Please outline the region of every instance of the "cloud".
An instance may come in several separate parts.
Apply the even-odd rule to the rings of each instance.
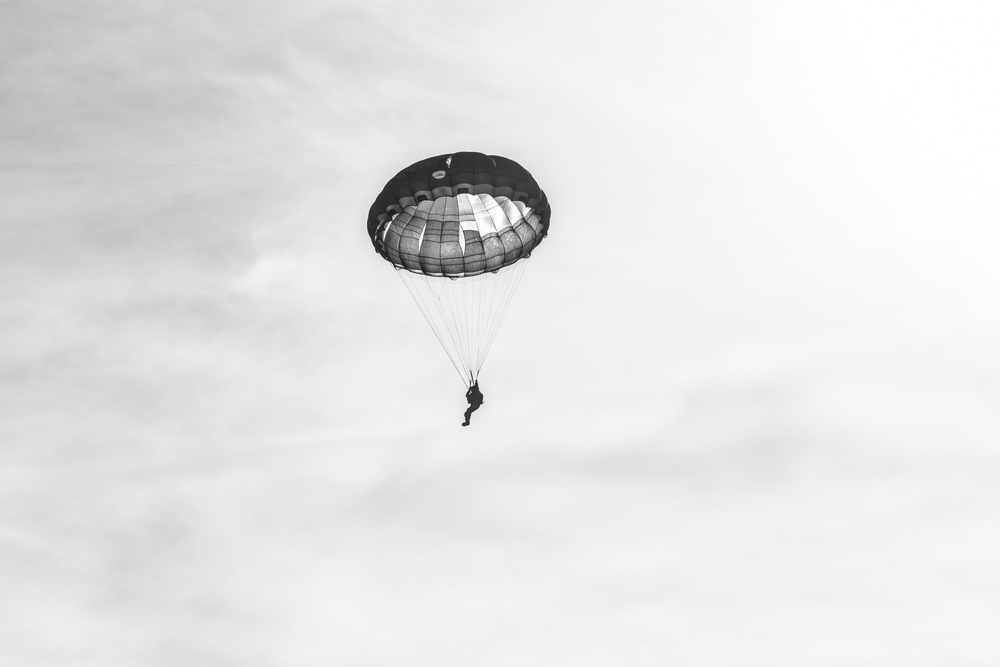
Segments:
[[[982,620],[996,615],[987,591],[996,551],[985,536],[995,504],[996,379],[996,235],[989,231],[994,107],[991,15],[955,11],[712,5],[654,10],[648,3],[563,5],[381,4],[286,2],[4,4],[0,124],[0,300],[7,325],[0,329],[1,572],[10,602],[0,617],[1,644],[16,662],[98,660],[103,664],[379,662],[538,662],[662,664],[664,657],[716,665],[760,659],[803,665],[822,655],[842,661],[938,662],[944,646],[968,661],[995,662],[996,646]],[[409,161],[456,148],[509,154],[534,172],[554,203],[553,233],[536,255],[487,365],[486,404],[470,430],[457,427],[464,401],[436,344],[390,268],[373,253],[362,231],[368,205],[386,180]]]

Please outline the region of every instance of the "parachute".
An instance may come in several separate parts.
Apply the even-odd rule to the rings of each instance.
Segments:
[[[546,197],[531,175],[514,160],[470,151],[433,156],[405,168],[388,182],[369,210],[368,235],[377,253],[395,268],[460,376],[467,386],[475,383],[504,316],[520,282],[531,253],[547,235],[551,211]]]

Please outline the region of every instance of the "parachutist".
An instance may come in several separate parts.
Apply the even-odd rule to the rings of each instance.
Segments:
[[[469,406],[464,414],[465,421],[462,424],[462,426],[469,426],[470,422],[471,414],[479,408],[482,404],[484,402],[483,397],[478,385],[478,381],[475,381],[470,387],[466,394],[466,398],[469,403]]]

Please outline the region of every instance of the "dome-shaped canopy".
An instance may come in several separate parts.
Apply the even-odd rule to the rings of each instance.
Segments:
[[[371,207],[368,218],[368,233],[376,251],[396,267],[424,275],[457,278],[476,275],[508,266],[529,255],[547,234],[551,212],[546,196],[529,173],[517,163],[506,158],[471,152],[460,152],[437,156],[420,161],[403,170],[387,183]]]

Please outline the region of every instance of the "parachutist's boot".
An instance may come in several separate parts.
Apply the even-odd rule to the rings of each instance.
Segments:
[[[470,424],[470,422],[468,421],[466,421],[462,423],[462,426],[469,426]]]

